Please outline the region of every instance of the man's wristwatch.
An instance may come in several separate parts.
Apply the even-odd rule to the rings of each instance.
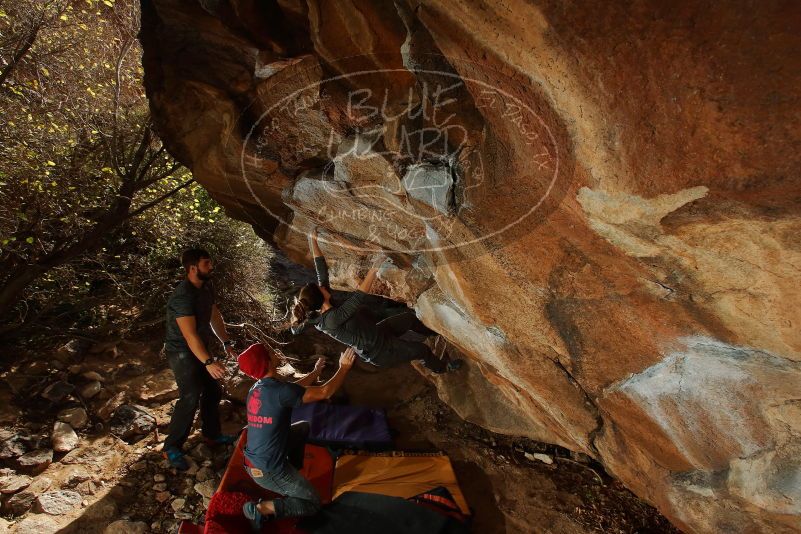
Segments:
[[[209,357],[204,363],[203,362],[204,366],[208,366],[214,363],[215,363],[215,361],[213,357]]]

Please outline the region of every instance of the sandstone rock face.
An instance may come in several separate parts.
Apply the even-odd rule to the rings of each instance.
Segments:
[[[471,361],[461,372],[436,379],[442,394],[462,416],[494,430],[549,441],[589,455],[688,532],[801,531],[801,284],[801,196],[800,167],[801,8],[794,4],[659,2],[572,4],[546,1],[354,0],[336,2],[280,0],[269,5],[243,0],[203,3],[151,0],[143,3],[143,43],[146,84],[157,126],[167,145],[232,216],[245,220],[295,262],[309,263],[305,233],[317,224],[335,287],[352,288],[378,247],[392,257],[380,272],[379,292],[412,305],[424,322]]]

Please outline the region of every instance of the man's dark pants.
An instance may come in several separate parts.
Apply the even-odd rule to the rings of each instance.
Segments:
[[[219,405],[222,395],[222,386],[208,372],[202,363],[190,352],[166,352],[167,360],[175,376],[179,393],[179,398],[174,408],[167,437],[164,444],[165,449],[171,447],[181,448],[191,431],[198,405],[200,405],[200,414],[202,422],[202,435],[211,438],[220,437],[221,431],[219,412]]]

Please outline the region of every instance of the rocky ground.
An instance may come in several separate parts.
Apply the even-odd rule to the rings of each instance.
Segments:
[[[72,341],[45,358],[23,355],[2,371],[0,386],[0,492],[3,498],[0,531],[37,534],[49,532],[114,533],[175,532],[180,519],[200,520],[224,469],[231,447],[209,448],[196,432],[186,445],[192,467],[188,473],[177,473],[165,463],[159,451],[177,392],[169,371],[157,351],[157,344],[130,342],[87,343]],[[437,396],[435,387],[410,366],[376,374],[360,368],[351,373],[343,395],[352,402],[386,407],[400,449],[440,449],[448,452],[474,514],[474,532],[665,532],[674,530],[664,518],[609,477],[591,460],[549,445],[493,434],[458,418]],[[233,398],[222,403],[225,431],[234,432],[244,425],[243,411],[237,400],[249,384],[236,376],[226,384]]]

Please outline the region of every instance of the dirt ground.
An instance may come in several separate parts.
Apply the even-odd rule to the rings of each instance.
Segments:
[[[3,476],[29,476],[32,482],[26,490],[33,499],[29,512],[9,511],[10,492],[4,495],[0,529],[23,533],[72,532],[83,534],[122,532],[175,532],[180,519],[202,520],[207,499],[223,471],[231,448],[202,446],[196,432],[186,445],[194,467],[189,474],[177,473],[161,458],[160,450],[176,391],[155,344],[120,342],[93,354],[73,355],[65,362],[52,361],[46,366],[21,358],[1,374],[0,393],[6,403],[1,417],[3,433],[0,442],[22,434],[31,449],[45,446],[57,412],[76,400],[88,409],[90,423],[78,432],[80,444],[67,454],[58,453],[44,471],[24,471],[13,457],[0,460]],[[568,533],[599,532],[678,532],[660,515],[603,472],[600,466],[563,449],[525,439],[497,435],[464,421],[437,397],[436,389],[410,365],[377,373],[358,367],[350,373],[341,396],[353,403],[385,408],[400,450],[444,450],[451,458],[457,477],[474,514],[472,531],[477,533],[528,532]],[[144,407],[154,418],[158,429],[127,442],[109,433],[109,423],[99,416],[103,405],[122,394],[129,403]],[[20,396],[20,391],[60,378],[80,384],[80,377],[91,371],[103,376],[103,393],[88,401],[75,394],[57,405]],[[80,495],[80,502],[59,514],[42,513],[38,501],[42,493],[68,491]],[[244,425],[244,406],[225,400],[222,411],[225,431],[234,432]],[[537,459],[534,455],[550,460],[551,465]]]

